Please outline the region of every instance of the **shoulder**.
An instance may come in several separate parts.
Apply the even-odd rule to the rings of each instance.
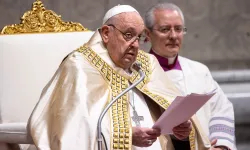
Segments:
[[[82,57],[80,52],[74,51],[73,51],[67,55],[62,61],[62,64],[76,64],[80,62],[78,61],[82,61],[83,57]]]
[[[187,65],[189,68],[197,70],[197,71],[205,73],[210,72],[208,67],[204,64],[200,62],[193,60],[180,56],[177,57],[179,57],[179,61],[182,63],[186,63],[184,64]]]
[[[199,85],[206,85],[205,87],[207,92],[209,92],[214,89],[217,85],[215,84],[217,84],[213,78],[209,69],[207,66],[197,61],[192,60],[187,58],[181,57],[180,58],[180,63],[183,64],[185,64],[185,69],[188,75],[193,76],[196,81]]]
[[[69,70],[67,69],[74,70],[81,70],[86,71],[86,69],[93,69],[92,65],[86,60],[82,53],[79,52],[75,50],[73,51],[66,56],[62,61],[60,65],[60,68],[63,68]]]

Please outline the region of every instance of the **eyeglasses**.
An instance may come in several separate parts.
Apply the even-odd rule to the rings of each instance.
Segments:
[[[144,41],[145,37],[142,35],[137,36],[134,34],[130,32],[124,32],[119,29],[114,25],[113,24],[109,24],[108,26],[112,26],[113,27],[120,32],[123,36],[123,38],[127,41],[132,41],[132,43],[136,41],[137,39],[139,42]]]
[[[155,30],[156,30],[164,34],[168,34],[172,31],[173,31],[177,34],[186,34],[187,32],[187,28],[183,26],[173,26],[175,27],[167,26],[163,26],[165,27],[161,27],[157,29],[152,29]]]

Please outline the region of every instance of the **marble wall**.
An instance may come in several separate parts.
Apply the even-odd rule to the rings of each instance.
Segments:
[[[188,29],[188,34],[185,35],[185,39],[181,54],[186,57],[200,61],[208,65],[212,70],[225,69],[243,69],[250,68],[250,0],[167,0],[176,4],[183,10],[186,21],[186,25]],[[141,14],[143,15],[147,9],[158,2],[160,0],[145,0],[141,1],[137,0],[70,0],[43,0],[46,8],[53,10],[58,14],[60,14],[65,21],[72,21],[79,22],[89,29],[94,30],[99,27],[102,21],[102,18],[107,10],[113,6],[119,4],[128,4],[133,6],[138,9]],[[20,19],[24,12],[30,9],[34,0],[0,0],[0,28],[1,28],[8,24],[19,23]]]

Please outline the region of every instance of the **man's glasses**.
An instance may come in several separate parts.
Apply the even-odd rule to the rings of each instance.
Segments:
[[[138,36],[130,32],[124,32],[119,29],[114,25],[113,24],[109,24],[108,26],[112,26],[113,27],[120,32],[123,36],[123,38],[127,41],[132,41],[132,43],[136,41],[137,39],[139,42],[144,41],[145,37],[141,35]]]
[[[186,34],[187,30],[187,28],[183,26],[173,26],[175,27],[167,26],[163,26],[165,27],[161,27],[157,29],[152,29],[155,30],[156,30],[162,33],[167,35],[172,31],[173,33],[173,30],[176,34],[180,35],[178,34]]]

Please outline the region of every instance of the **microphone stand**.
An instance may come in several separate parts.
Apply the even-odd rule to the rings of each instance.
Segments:
[[[122,96],[128,92],[130,90],[139,84],[145,77],[145,75],[143,71],[141,70],[140,65],[139,63],[135,63],[133,66],[135,70],[139,72],[140,78],[140,79],[127,88],[123,91],[115,98],[108,104],[102,112],[100,116],[99,117],[97,127],[97,134],[98,146],[98,150],[102,150],[102,145],[101,128],[101,123],[104,116],[108,110],[113,104],[115,102]]]

